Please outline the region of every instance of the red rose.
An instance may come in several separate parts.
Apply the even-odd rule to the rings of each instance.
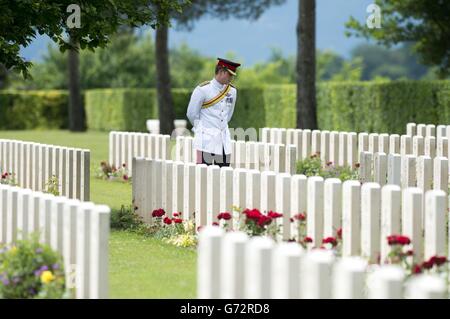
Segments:
[[[176,217],[181,216],[179,215],[181,214],[176,212],[172,214],[175,218]]]
[[[420,265],[417,265],[417,264],[413,266],[412,271],[415,275],[416,274],[422,273],[422,267],[421,269]]]
[[[406,254],[408,256],[413,256],[414,255],[414,251],[412,250],[408,250]]]
[[[248,219],[256,221],[258,221],[261,216],[262,216],[261,212],[257,209],[253,209],[251,210],[246,210],[246,212],[244,211]]]
[[[170,218],[166,217],[165,217],[163,221],[164,223],[168,225],[172,224],[172,220]]]
[[[303,221],[306,220],[306,214],[304,213],[300,213],[298,214],[297,214],[293,217],[297,220]]]
[[[203,227],[204,226],[198,226],[197,228],[197,232],[200,232]]]
[[[258,225],[262,227],[266,225],[268,225],[272,222],[272,218],[268,216],[264,215],[261,215],[258,220],[257,223]]]
[[[426,261],[422,263],[422,268],[427,269],[431,269],[433,267],[433,263],[429,261]]]
[[[152,217],[163,217],[161,216],[165,215],[165,211],[162,209],[157,209],[152,212]]]
[[[281,214],[276,212],[270,211],[269,210],[268,217],[269,217],[273,219],[274,219],[284,216]]]
[[[432,265],[440,266],[446,262],[447,260],[447,258],[443,256],[442,257],[438,256],[432,256],[429,260],[428,262]]]
[[[290,218],[290,221],[291,223],[295,221],[294,220],[293,218]]]
[[[342,228],[339,228],[337,231],[337,237],[340,239],[342,239]]]
[[[215,226],[219,226],[219,223],[215,222],[213,222],[212,225]]]
[[[401,246],[405,245],[409,245],[411,242],[409,238],[405,236],[400,236],[402,235],[398,236],[397,237],[398,244],[403,245]]]
[[[313,241],[313,239],[311,237],[307,236],[306,236],[303,241],[306,243],[312,243]]]
[[[323,245],[324,244],[330,244],[334,247],[337,246],[337,240],[333,237],[328,237],[322,240]]]
[[[232,217],[230,213],[228,212],[224,212],[217,215],[219,216],[217,217],[220,221],[222,219],[225,220],[230,220]]]
[[[123,179],[126,180],[128,180],[129,179],[127,175],[123,175]]]
[[[172,221],[177,224],[179,224],[183,222],[184,221],[180,218],[173,218]]]
[[[394,245],[398,243],[397,238],[397,236],[396,235],[392,235],[387,237],[388,245]]]

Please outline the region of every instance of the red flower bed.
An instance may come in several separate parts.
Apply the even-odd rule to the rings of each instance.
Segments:
[[[400,246],[408,245],[412,242],[410,240],[407,236],[397,235],[390,235],[392,236],[388,236],[387,239],[389,245],[402,245]]]

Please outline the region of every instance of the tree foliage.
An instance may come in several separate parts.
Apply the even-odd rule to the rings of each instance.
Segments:
[[[30,62],[24,60],[20,55],[20,47],[29,45],[37,35],[47,34],[63,51],[73,47],[66,38],[69,33],[73,40],[79,43],[81,49],[94,49],[98,47],[105,47],[113,33],[122,25],[127,25],[135,27],[147,24],[154,27],[161,23],[169,23],[169,12],[180,10],[180,4],[187,2],[180,0],[88,0],[81,0],[76,3],[80,6],[81,14],[81,23],[80,28],[69,28],[67,21],[72,12],[67,12],[67,7],[75,2],[71,0],[17,0],[13,1],[0,0],[0,63],[4,64],[7,69],[13,68],[21,72],[25,77],[29,75]],[[156,4],[159,8],[158,12],[154,10]]]
[[[369,80],[379,76],[395,80],[398,79],[420,79],[427,76],[428,68],[419,62],[418,54],[414,54],[413,50],[410,45],[403,45],[403,47],[387,49],[381,46],[367,45],[360,45],[353,49],[352,54],[353,57],[358,57],[362,59],[363,68],[362,79],[365,80]]]
[[[430,65],[437,66],[441,77],[447,76],[450,72],[450,25],[449,21],[450,13],[450,1],[444,0],[375,0],[375,2],[381,9],[381,28],[376,28],[370,29],[363,23],[358,22],[355,18],[351,17],[347,23],[348,35],[352,35],[375,39],[379,43],[388,46],[394,45],[400,43],[411,43],[413,48],[419,55],[423,63]]]

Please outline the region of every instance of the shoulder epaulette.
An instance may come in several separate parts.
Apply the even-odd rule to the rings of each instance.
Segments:
[[[205,81],[199,84],[200,88],[201,87],[206,85],[210,83],[210,81]]]
[[[230,82],[230,86],[236,89],[236,87],[232,84]]]

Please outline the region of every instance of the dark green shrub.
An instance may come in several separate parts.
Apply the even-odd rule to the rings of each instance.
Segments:
[[[15,90],[13,91],[0,91],[0,129],[13,129],[17,130],[36,129],[62,129],[68,127],[68,93],[65,91],[52,90],[32,91],[23,91]]]
[[[146,227],[142,219],[135,211],[132,206],[125,207],[123,204],[119,210],[112,210],[111,215],[110,227],[113,229],[134,231],[139,233],[143,232]]]

